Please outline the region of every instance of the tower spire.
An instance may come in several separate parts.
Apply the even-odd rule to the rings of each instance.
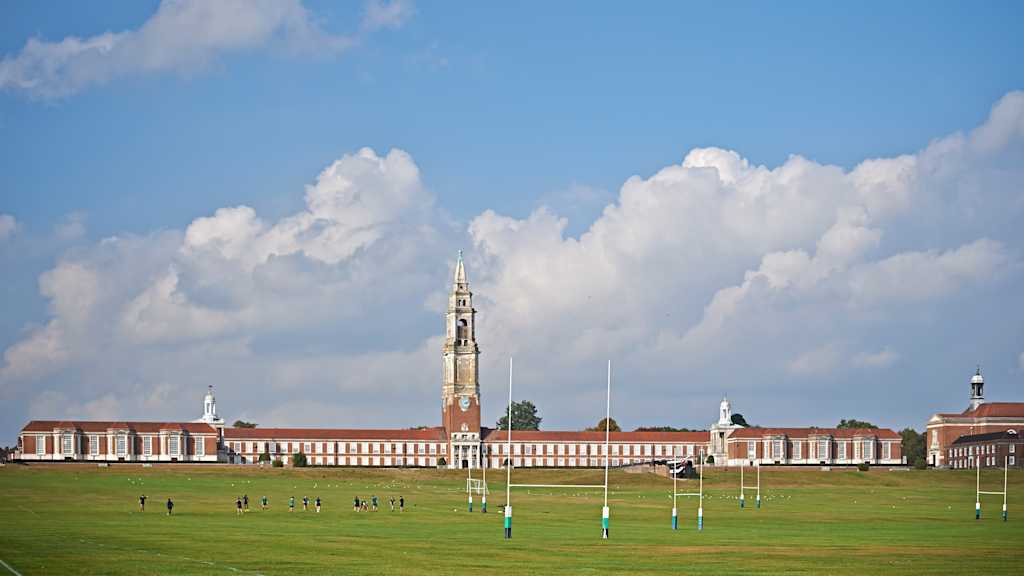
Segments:
[[[463,251],[460,249],[457,263],[455,271],[454,284],[459,287],[468,283],[467,281],[463,258]]]

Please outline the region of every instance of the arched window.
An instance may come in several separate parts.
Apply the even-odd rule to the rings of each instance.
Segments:
[[[459,319],[457,326],[457,338],[460,342],[465,343],[468,339],[469,335],[468,323],[466,319]]]

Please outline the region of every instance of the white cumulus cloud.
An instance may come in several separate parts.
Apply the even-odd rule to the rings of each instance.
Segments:
[[[19,90],[36,97],[57,98],[68,96],[93,85],[104,83],[120,76],[165,71],[185,72],[206,66],[223,54],[245,51],[277,41],[290,50],[299,52],[338,53],[358,42],[358,36],[333,35],[324,31],[300,0],[220,0],[212,2],[197,0],[163,0],[155,13],[138,28],[119,32],[106,32],[86,38],[70,36],[55,42],[34,38],[29,39],[21,51],[0,60],[0,88]],[[368,4],[364,24],[373,28],[401,26],[411,13],[411,5],[403,2],[384,3],[375,0]]]

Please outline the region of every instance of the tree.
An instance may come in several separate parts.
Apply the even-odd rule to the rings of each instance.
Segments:
[[[907,464],[916,467],[927,466],[926,447],[926,435],[918,432],[911,428],[906,428],[900,432],[902,440],[901,444],[903,454],[906,459]]]
[[[538,430],[542,419],[537,413],[537,409],[531,401],[525,401],[519,402],[513,401],[511,409],[512,417],[512,430]],[[498,430],[508,430],[508,420],[507,413],[500,417],[496,424]]]
[[[843,429],[875,429],[879,427],[869,422],[852,419],[848,420],[842,419],[836,428]]]
[[[270,451],[265,450],[264,452],[259,455],[258,459],[258,463],[271,462],[271,456],[269,452]]]
[[[235,428],[256,428],[258,424],[254,423],[248,422],[241,420],[237,420],[231,425]]]
[[[294,454],[292,462],[294,467],[307,467],[307,458],[305,454],[301,451]]]
[[[731,415],[731,421],[733,424],[745,427],[751,427],[746,421],[743,415],[739,413],[736,413]]]
[[[588,431],[605,431],[606,427],[606,419],[602,418],[595,427],[585,429]],[[622,430],[617,423],[613,418],[609,418],[608,430],[614,432],[618,432]]]

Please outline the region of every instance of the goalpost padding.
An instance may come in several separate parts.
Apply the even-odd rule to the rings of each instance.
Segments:
[[[975,510],[976,520],[980,520],[981,516],[981,506],[980,499],[981,495],[1003,495],[1002,516],[1004,522],[1008,520],[1007,500],[1008,472],[1008,456],[1004,457],[1004,482],[1003,491],[984,491],[980,490],[980,480],[981,458],[979,455],[976,459],[976,506]]]
[[[607,539],[609,535],[610,510],[608,504],[608,474],[611,455],[609,449],[610,427],[610,405],[611,363],[609,359],[607,367],[606,410],[606,421],[604,457],[604,484],[577,485],[563,484],[512,484],[511,479],[511,472],[513,467],[511,426],[512,422],[512,357],[509,361],[509,389],[507,423],[507,451],[506,470],[507,474],[506,489],[506,502],[504,510],[504,539],[511,539],[512,515],[512,509],[510,498],[512,488],[582,488],[603,489],[604,493],[602,512],[602,539]]]

